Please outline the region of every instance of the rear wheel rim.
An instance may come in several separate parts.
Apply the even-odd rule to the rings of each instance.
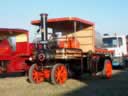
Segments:
[[[60,84],[64,84],[67,79],[67,70],[65,66],[63,65],[59,66],[58,66],[55,71],[55,79],[56,83]]]
[[[106,68],[105,69],[106,78],[108,78],[108,79],[112,77],[112,65],[110,60],[107,60],[105,63]]]
[[[35,83],[39,83],[43,82],[44,78],[43,77],[43,73],[40,71],[38,71],[38,67],[39,66],[35,65],[32,72],[32,77]]]

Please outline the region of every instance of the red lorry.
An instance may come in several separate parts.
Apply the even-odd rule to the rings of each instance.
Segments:
[[[39,30],[36,32],[39,32],[41,36],[41,40],[36,44],[36,48],[33,52],[33,56],[30,56],[29,60],[28,60],[31,65],[28,75],[30,82],[35,83],[40,83],[44,81],[45,80],[49,80],[54,84],[64,84],[66,80],[70,77],[78,77],[84,74],[89,73],[95,75],[97,75],[97,73],[100,73],[100,75],[107,78],[111,78],[112,76],[112,61],[111,57],[113,53],[113,51],[109,51],[105,49],[100,48],[96,48],[96,42],[95,44],[96,37],[95,32],[94,23],[91,22],[86,20],[74,17],[55,18],[49,19],[47,21],[47,14],[41,14],[41,20],[37,20],[31,21],[32,25],[35,25],[39,27]],[[49,32],[49,29],[52,30],[52,32]]]
[[[31,44],[27,41],[29,41],[28,36],[28,32],[27,30],[19,29],[12,29],[4,28],[0,28],[0,74],[7,73],[24,72],[26,72],[27,71],[29,67],[25,62],[25,60],[27,60],[31,54],[32,50],[31,52]]]

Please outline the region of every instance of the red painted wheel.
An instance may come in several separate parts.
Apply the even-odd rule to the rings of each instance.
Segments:
[[[51,82],[54,84],[64,84],[66,81],[68,77],[68,74],[66,66],[63,64],[57,64],[53,66],[51,73]]]
[[[104,62],[104,67],[103,74],[105,78],[110,79],[112,76],[112,64],[110,60],[108,59],[107,58]]]
[[[38,70],[38,65],[37,64],[33,64],[30,68],[29,71],[28,78],[31,83],[36,83],[36,84],[40,83],[44,81],[43,73],[42,72]]]

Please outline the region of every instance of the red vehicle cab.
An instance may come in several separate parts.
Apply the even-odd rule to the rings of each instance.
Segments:
[[[28,44],[29,39],[28,38],[28,32],[27,30],[19,29],[12,29],[4,28],[0,28],[0,74],[7,73],[22,72],[26,72],[24,71],[28,70],[29,66],[25,63],[25,60],[28,59],[31,53],[31,47],[29,42]]]

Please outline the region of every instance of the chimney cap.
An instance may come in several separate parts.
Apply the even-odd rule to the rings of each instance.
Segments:
[[[41,13],[40,16],[48,16],[48,14],[46,13]]]

